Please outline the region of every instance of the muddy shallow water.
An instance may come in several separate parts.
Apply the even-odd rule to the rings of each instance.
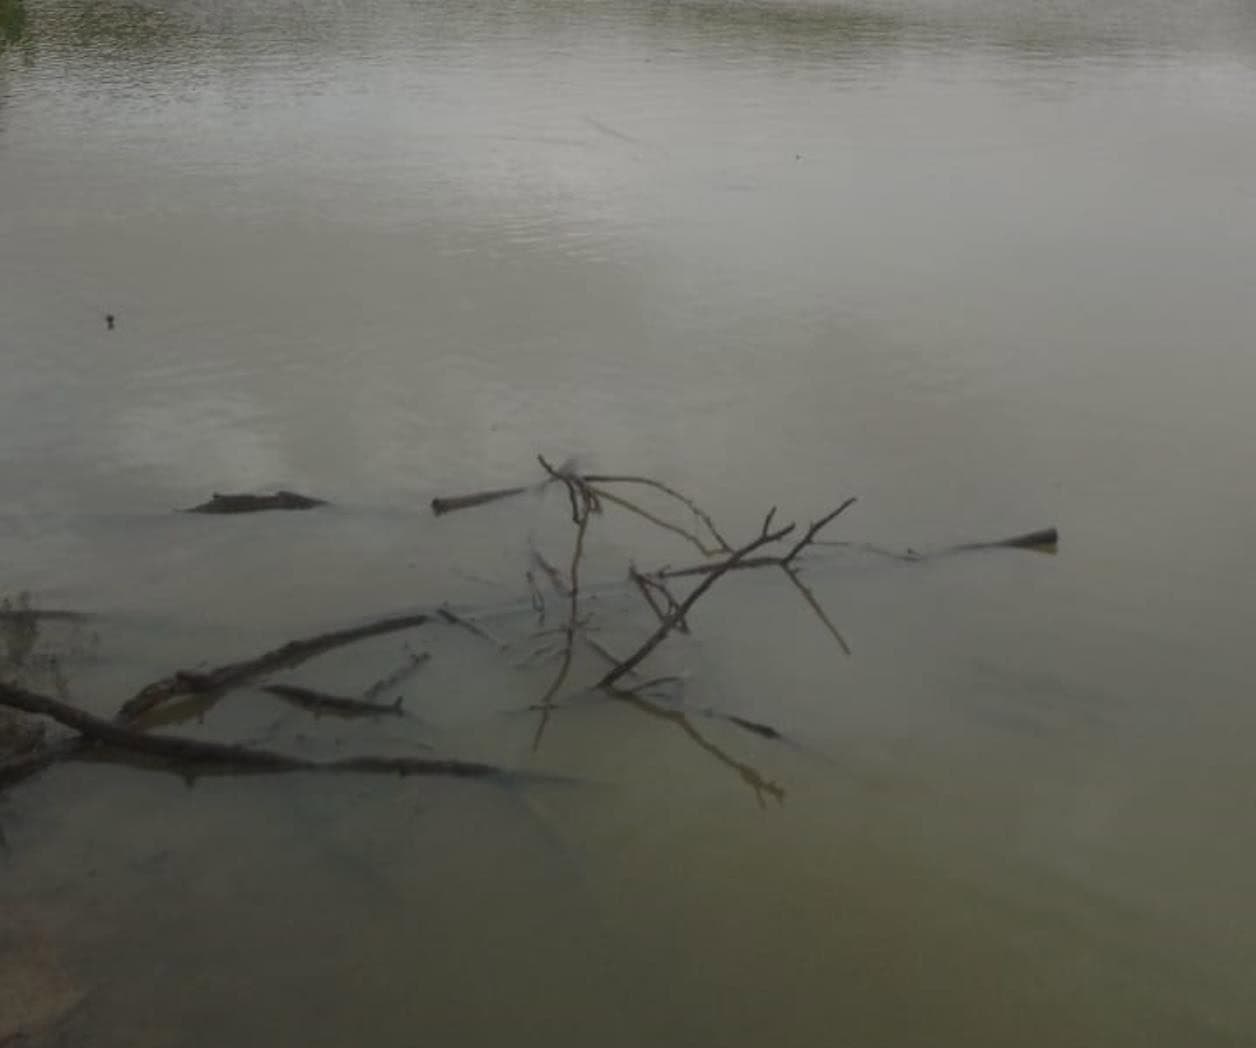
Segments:
[[[243,689],[176,730],[327,758],[362,752],[444,753],[571,778],[547,783],[311,776],[198,778],[86,762],[60,766],[0,796],[0,1035],[62,1045],[486,1044],[627,1045],[1244,1045],[1256,1038],[1252,733],[1252,392],[1256,387],[1256,20],[1247,4],[945,2],[573,3],[0,0],[0,596],[95,614],[5,646],[8,672],[105,714],[152,678],[251,656],[298,636],[444,603],[477,616],[499,645],[440,623],[340,650],[283,678],[348,695],[425,650],[432,656],[403,687],[408,718],[340,723]],[[435,519],[430,498],[538,480],[537,452],[601,471],[647,473],[693,493],[735,539],[752,535],[769,505],[802,524],[854,494],[832,537],[923,551],[1057,524],[1057,555],[998,549],[904,562],[858,546],[816,551],[805,577],[852,650],[847,657],[779,573],[749,572],[720,582],[648,667],[682,677],[686,721],[581,693],[602,665],[585,651],[538,748],[534,712],[554,665],[523,665],[537,627],[525,578],[534,544],[562,564],[573,532],[559,491]],[[628,651],[653,622],[622,576],[629,561],[687,563],[693,552],[610,515],[593,529],[583,569],[603,643]],[[281,488],[331,500],[310,512],[214,517],[173,513],[220,493]],[[763,738],[719,714],[771,724],[783,738]]]

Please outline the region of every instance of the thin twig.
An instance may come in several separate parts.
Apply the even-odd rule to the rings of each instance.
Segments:
[[[783,572],[790,580],[847,656],[851,655],[852,651],[844,637],[829,617],[811,591],[801,580],[798,575],[796,569],[782,565]]]
[[[405,662],[395,670],[382,677],[367,687],[362,694],[362,698],[367,701],[376,701],[384,693],[402,684],[428,661],[431,657],[429,652],[424,651],[416,654],[410,654]]]
[[[437,611],[437,615],[446,623],[458,626],[499,648],[507,647],[504,643],[476,623],[455,613],[446,605],[442,605]]]
[[[733,552],[733,548],[722,535],[709,515],[691,499],[679,491],[655,479],[642,476],[618,475],[598,475],[591,474],[583,476],[584,483],[594,485],[617,484],[630,484],[648,486],[664,493],[688,507],[704,525],[715,539],[722,551],[728,553]]]
[[[831,522],[857,501],[856,497],[849,497],[834,510],[811,524],[804,536],[799,540],[781,560],[782,567],[789,567],[795,558],[809,545],[814,541],[817,534]]]
[[[573,660],[575,635],[578,628],[579,610],[579,567],[589,520],[589,512],[587,508],[577,519],[577,528],[569,574],[571,582],[568,620],[566,625],[561,664],[555,676],[539,703],[548,710],[542,716],[533,743],[534,751],[538,748],[549,719],[548,709],[554,697],[566,681]]]
[[[720,562],[686,566],[681,568],[664,567],[653,573],[654,577],[661,579],[670,579],[709,575],[723,569]],[[763,555],[755,557],[749,557],[739,563],[729,570],[748,570],[762,567],[779,565],[782,557]]]
[[[721,546],[710,547],[703,543],[697,535],[648,511],[627,499],[597,487],[592,487],[599,498],[610,502],[648,521],[658,527],[678,535],[692,544],[703,556],[715,556],[724,551]]]
[[[544,625],[546,616],[546,607],[544,598],[536,583],[534,572],[529,568],[525,573],[525,578],[528,583],[531,606],[537,614],[538,625]]]
[[[614,698],[658,718],[675,724],[698,746],[717,760],[734,771],[738,776],[753,792],[760,807],[766,807],[765,797],[770,797],[779,804],[783,804],[786,797],[786,791],[780,784],[768,779],[752,766],[733,757],[710,741],[697,730],[683,712],[662,707],[633,691],[625,691],[613,688],[606,688],[607,693]]]
[[[676,610],[679,605],[675,598],[663,583],[639,572],[634,566],[630,566],[629,573],[630,578],[636,586],[660,622],[665,621],[668,615]],[[686,634],[690,631],[687,623],[683,618],[677,622],[676,630]],[[662,595],[666,605],[660,606],[654,597],[656,592]]]
[[[774,506],[764,522],[760,535],[751,542],[732,553],[711,572],[705,576],[678,607],[665,619],[648,639],[629,657],[606,674],[597,684],[601,687],[609,687],[644,660],[686,616],[688,612],[696,602],[723,574],[732,569],[754,551],[766,545],[780,540],[795,529],[794,523],[773,531],[769,531],[775,512]]]
[[[538,749],[549,721],[552,700],[567,680],[574,656],[574,643],[580,620],[579,609],[580,594],[579,573],[585,538],[591,516],[602,511],[597,494],[572,471],[566,469],[557,471],[539,454],[538,461],[551,477],[562,482],[567,491],[576,532],[568,575],[569,583],[569,610],[564,632],[564,641],[560,666],[539,704],[543,711],[533,741],[533,751]]]
[[[538,550],[534,549],[530,552],[534,563],[546,576],[551,586],[560,597],[567,598],[570,594],[570,588],[559,569],[548,561]]]

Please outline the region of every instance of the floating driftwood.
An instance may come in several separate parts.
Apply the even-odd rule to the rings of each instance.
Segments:
[[[183,512],[210,514],[238,514],[277,510],[305,510],[328,504],[324,500],[281,489],[273,494],[227,494],[213,493],[210,500],[188,509]]]

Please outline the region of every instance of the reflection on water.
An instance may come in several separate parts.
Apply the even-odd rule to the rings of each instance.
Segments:
[[[24,3],[20,0],[5,0],[0,6],[0,49],[16,44],[21,40],[25,26],[26,14]]]
[[[333,722],[252,689],[170,713],[192,737],[286,745],[320,759],[417,747],[580,779],[578,787],[308,777],[182,779],[95,763],[60,766],[0,798],[0,1042],[17,1023],[52,1044],[411,1044],[419,1030],[444,1043],[1241,1045],[1256,1033],[1247,975],[1255,945],[1249,648],[1252,412],[1256,193],[1256,18],[1247,2],[907,0],[654,3],[0,0],[0,576],[5,674],[108,715],[144,682],[248,658],[295,638],[414,609],[474,609],[492,642],[448,623],[311,662],[289,684],[348,697],[395,673],[410,716]],[[567,503],[551,490],[436,519],[431,497],[535,483],[537,452],[591,471],[648,473],[695,495],[734,539],[753,534],[771,504],[801,523],[860,496],[800,578],[829,624],[789,581],[750,571],[721,581],[645,667],[659,682],[618,702],[582,693],[606,660],[580,646],[536,748],[538,703],[557,673],[561,607],[534,554],[567,572],[573,538]],[[630,652],[657,620],[623,578],[624,564],[691,563],[695,550],[619,526],[592,528],[581,573],[604,650]],[[330,500],[311,513],[210,518],[173,512],[223,493],[283,488]],[[1059,524],[1060,557],[1000,548],[908,559],[876,552],[937,549]],[[89,622],[31,618],[41,608],[100,613]]]

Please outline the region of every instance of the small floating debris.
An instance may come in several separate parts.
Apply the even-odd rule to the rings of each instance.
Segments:
[[[187,509],[182,512],[214,514],[229,514],[258,512],[274,510],[304,510],[327,504],[325,500],[311,497],[287,490],[281,490],[272,494],[228,494],[214,493],[209,501]]]

